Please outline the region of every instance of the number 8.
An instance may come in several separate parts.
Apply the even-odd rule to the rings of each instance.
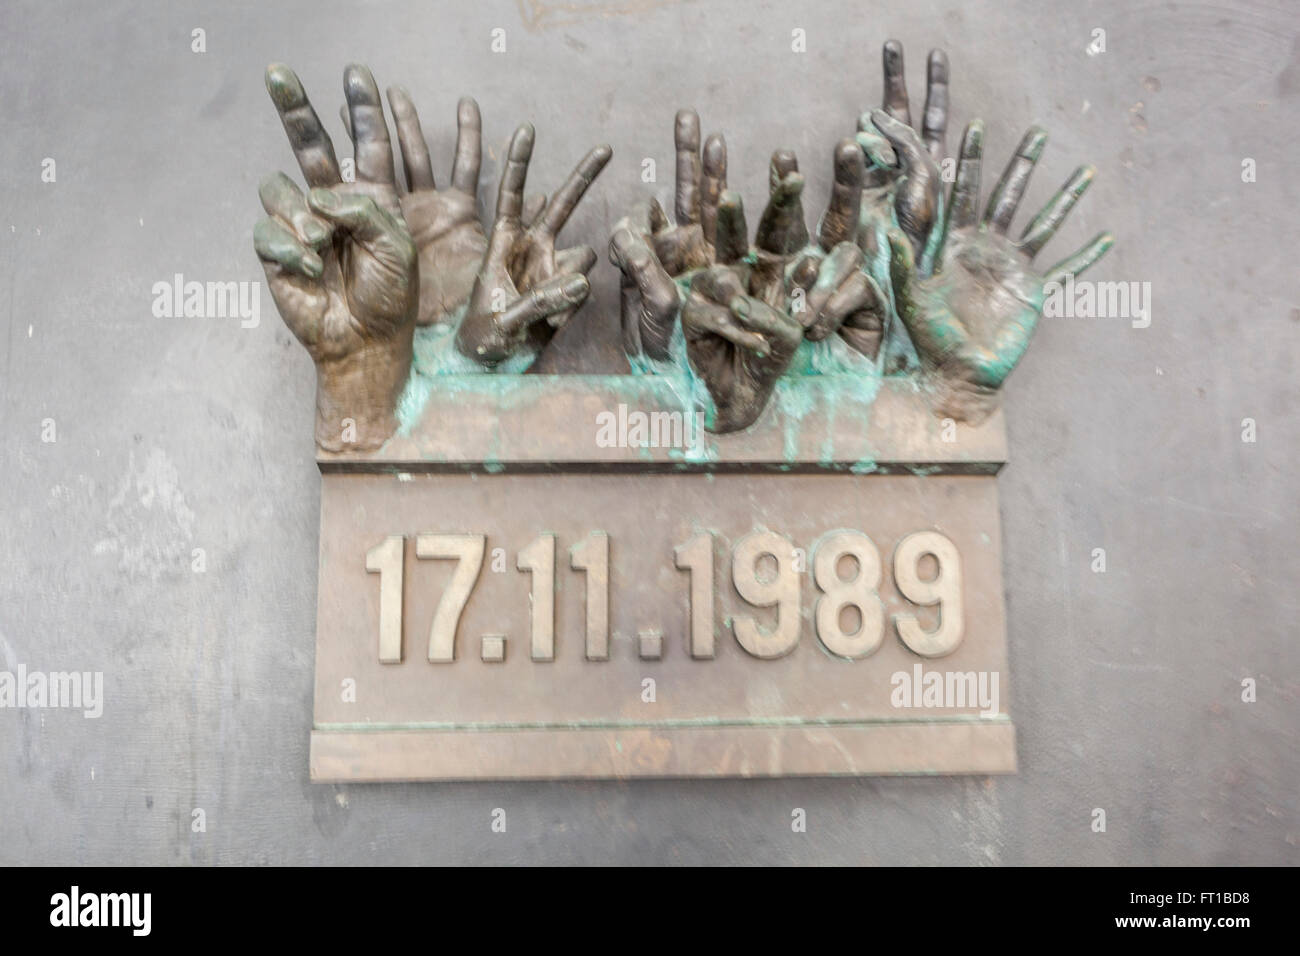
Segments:
[[[829,652],[840,657],[851,659],[866,657],[876,651],[882,643],[885,623],[884,607],[877,592],[882,574],[880,556],[877,548],[867,535],[854,531],[839,531],[826,536],[816,546],[813,568],[815,583],[825,593],[817,599],[815,606],[816,631],[819,639]],[[839,623],[843,609],[851,606],[858,609],[861,622],[856,633],[846,636]],[[840,578],[838,567],[840,560],[848,554],[857,561],[857,574],[849,579]]]

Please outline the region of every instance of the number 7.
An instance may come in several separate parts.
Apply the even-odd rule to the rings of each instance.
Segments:
[[[430,630],[428,661],[436,663],[454,661],[456,636],[461,616],[481,570],[485,550],[486,536],[479,534],[435,534],[427,533],[416,536],[416,556],[421,559],[456,559],[458,563],[451,581],[439,601]]]

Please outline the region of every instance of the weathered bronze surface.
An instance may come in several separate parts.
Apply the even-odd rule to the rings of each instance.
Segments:
[[[811,241],[802,206],[803,179],[793,152],[777,149],[769,163],[770,194],[750,245],[742,199],[727,188],[727,149],[721,134],[701,142],[699,114],[682,109],[675,120],[676,171],[675,224],[651,198],[618,222],[610,242],[610,260],[622,271],[622,337],[636,373],[684,376],[711,432],[740,432],[758,419],[784,376],[833,371],[874,379],[920,366],[921,383],[939,417],[976,421],[992,413],[1003,381],[1024,353],[1042,310],[1045,284],[1081,272],[1100,259],[1114,240],[1106,233],[1041,275],[1030,264],[1092,181],[1092,167],[1081,167],[1014,242],[1006,235],[1047,135],[1031,128],[976,222],[983,135],[979,119],[968,125],[946,207],[937,165],[946,137],[949,69],[946,53],[931,51],[921,132],[913,128],[900,44],[889,40],[883,49],[884,107],[861,116],[857,137],[835,147],[832,196]],[[255,229],[255,244],[284,320],[310,351],[318,367],[317,442],[324,451],[374,450],[397,431],[399,402],[423,376],[490,370],[523,372],[587,298],[596,255],[589,245],[556,251],[556,236],[612,153],[607,145],[592,149],[549,203],[525,202],[524,189],[535,133],[522,124],[511,140],[490,237],[474,209],[481,153],[481,117],[472,98],[459,103],[456,159],[448,188],[438,190],[417,112],[404,89],[389,89],[409,191],[399,197],[389,134],[377,85],[365,67],[346,68],[344,121],[356,149],[356,182],[344,183],[333,147],[295,74],[273,64],[266,80],[312,194],[307,198],[281,173],[264,181],[261,192],[268,216]],[[468,364],[460,368],[431,343],[432,368],[412,364],[416,322],[442,334]]]
[[[375,453],[321,452],[317,460],[323,473],[455,472],[469,470],[547,471],[559,468],[640,473],[754,471],[872,474],[995,474],[1007,457],[1005,428],[1000,410],[979,424],[945,423],[933,416],[927,398],[905,380],[886,380],[878,392],[863,390],[857,378],[847,375],[808,376],[780,382],[775,397],[752,428],[728,434],[712,434],[691,418],[690,396],[672,378],[657,376],[511,376],[446,376],[430,383],[422,415]],[[612,427],[611,442],[601,441],[603,428]]]
[[[769,191],[751,241],[742,198],[728,187],[728,149],[720,133],[702,140],[698,113],[677,113],[674,218],[648,198],[615,224],[608,255],[621,274],[621,326],[632,375],[523,375],[587,299],[596,255],[589,244],[557,250],[556,237],[612,154],[608,145],[592,148],[549,202],[524,197],[536,132],[524,123],[509,142],[490,231],[476,212],[483,121],[474,99],[461,99],[452,176],[439,189],[417,111],[405,89],[388,90],[407,188],[400,192],[382,98],[366,67],[346,68],[343,122],[354,147],[356,177],[349,182],[297,76],[274,64],[266,80],[310,192],[279,173],[262,182],[263,218],[253,237],[279,311],[317,363],[317,446],[323,481],[313,779],[330,780],[1012,771],[1015,735],[1005,708],[1005,641],[995,474],[1007,458],[999,388],[1024,353],[1043,307],[1045,284],[1084,271],[1111,246],[1107,233],[1041,274],[1031,263],[1093,179],[1082,166],[1014,241],[1006,235],[1047,136],[1031,128],[977,217],[984,127],[967,126],[947,197],[940,176],[948,119],[948,56],[931,51],[921,129],[914,128],[900,44],[883,46],[884,98],[832,152],[833,184],[827,207],[810,232],[803,207],[803,181],[794,152],[778,148],[769,159]]]
[[[266,81],[311,192],[307,198],[283,172],[272,175],[262,182],[260,194],[267,216],[255,226],[255,246],[266,273],[269,288],[284,321],[306,347],[317,366],[317,443],[322,449],[376,448],[396,429],[395,407],[409,375],[418,296],[418,271],[415,247],[400,214],[385,126],[374,80],[364,67],[349,67],[345,74],[345,89],[356,137],[356,182],[345,183],[331,143],[295,74],[285,66],[269,66]]]
[[[1027,132],[994,189],[982,219],[976,223],[984,126],[976,119],[966,129],[946,223],[931,276],[918,269],[912,247],[897,230],[890,233],[892,283],[900,315],[936,388],[935,413],[961,420],[978,420],[992,411],[1000,387],[1025,352],[1042,311],[1045,284],[1082,273],[1104,255],[1114,241],[1108,233],[1099,234],[1079,251],[1040,274],[1031,269],[1031,260],[1056,231],[1093,179],[1093,167],[1080,167],[1028,225],[1018,241],[1006,235],[1047,135],[1036,127]]]
[[[555,237],[612,154],[608,146],[593,148],[548,203],[525,204],[523,193],[535,134],[529,123],[517,128],[502,177],[492,235],[486,239],[474,206],[481,153],[481,120],[476,102],[464,98],[458,109],[459,141],[449,189],[437,190],[418,115],[404,89],[389,89],[409,192],[399,197],[390,137],[377,85],[367,67],[352,64],[344,72],[344,124],[354,144],[355,182],[345,182],[331,141],[297,76],[287,66],[272,64],[265,80],[311,193],[307,198],[283,172],[264,179],[259,192],[267,215],[255,228],[255,245],[279,312],[317,364],[317,443],[323,450],[376,449],[397,429],[396,406],[410,376],[414,325],[453,324],[458,351],[478,365],[490,366],[519,355],[525,367],[585,300],[590,289],[586,276],[598,258],[589,245],[556,251]]]
[[[670,456],[671,449],[594,449],[592,420],[581,438],[536,439],[556,411],[527,400],[506,403],[484,388],[459,407],[469,425],[441,447],[434,429],[418,429],[402,455],[324,459],[313,778],[319,780],[684,776],[1011,771],[1015,767],[1014,732],[1009,720],[996,481],[1006,444],[1000,419],[992,419],[952,444],[918,430],[887,444],[929,413],[911,394],[895,393],[871,406],[887,420],[841,433],[831,421],[806,421],[794,450],[779,416],[765,416],[744,435],[711,436],[709,469]],[[940,709],[896,705],[897,674],[913,679],[917,664],[927,673],[998,676],[998,707],[984,716],[975,701]],[[561,415],[612,385],[573,376],[559,393]],[[855,474],[846,462],[868,448],[862,434],[885,440],[867,474]],[[942,554],[931,568],[910,543],[920,535]],[[948,589],[939,605],[924,603],[936,572]],[[396,579],[399,596],[385,614],[384,595]],[[560,383],[541,378],[539,393]]]

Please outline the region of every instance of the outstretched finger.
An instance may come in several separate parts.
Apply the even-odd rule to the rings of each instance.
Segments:
[[[903,48],[899,40],[887,40],[882,49],[882,60],[884,80],[884,90],[883,107],[890,116],[911,127],[912,122],[910,112],[910,107],[905,78]]]
[[[477,103],[472,97],[464,97],[459,101],[457,114],[458,134],[455,157],[451,179],[452,187],[471,196],[476,195],[478,186],[481,163],[481,114]]]
[[[759,249],[777,255],[784,255],[801,247],[798,237],[802,233],[805,243],[807,235],[801,201],[804,179],[799,172],[791,172],[781,180],[773,191],[760,219],[755,242]]]
[[[840,243],[853,239],[857,234],[860,216],[864,166],[862,150],[853,139],[844,139],[836,147],[833,163],[833,182],[829,204],[818,227],[818,239],[823,249],[828,252]]]
[[[532,125],[525,122],[518,127],[512,137],[508,150],[507,161],[500,180],[495,220],[519,220],[524,204],[523,196],[535,135]]]
[[[430,155],[417,112],[406,90],[399,86],[390,86],[387,92],[390,108],[394,117],[407,186],[409,191],[434,190],[436,186]]]
[[[716,223],[721,195],[727,188],[727,155],[725,141],[721,134],[712,134],[706,141],[703,148],[703,172],[701,198],[701,223],[705,240],[713,245],[716,240]]]
[[[1072,208],[1089,187],[1095,175],[1095,167],[1083,166],[1078,168],[1060,190],[1027,226],[1018,245],[1028,257],[1033,258],[1057,231]]]
[[[1010,161],[994,189],[984,215],[984,222],[995,231],[1004,234],[1008,229],[1022,198],[1034,168],[1040,157],[1047,140],[1047,132],[1036,126],[1029,129],[1020,142],[1015,155]]]
[[[1078,276],[1102,258],[1114,243],[1114,236],[1108,232],[1103,232],[1094,238],[1082,249],[1053,266],[1046,274],[1046,281],[1063,283],[1068,275]]]
[[[796,154],[790,149],[777,149],[771,156],[769,166],[769,193],[775,192],[785,178],[792,173],[798,172],[798,163]]]
[[[302,242],[317,250],[322,248],[330,236],[330,228],[328,224],[313,214],[308,206],[306,197],[294,182],[281,171],[265,178],[259,186],[259,196],[268,215],[288,223]]]
[[[323,262],[320,256],[297,236],[286,224],[274,218],[265,218],[257,223],[254,229],[254,244],[257,255],[267,266],[277,266],[289,272],[308,279],[318,279],[323,273]]]
[[[950,200],[949,227],[962,228],[973,226],[976,220],[979,194],[982,157],[983,122],[977,119],[969,123],[963,135],[955,178]]]
[[[749,250],[747,224],[741,196],[736,191],[726,190],[721,195],[718,208],[715,239],[715,259],[718,263],[726,265],[738,262],[746,256]]]
[[[504,336],[513,336],[529,326],[578,307],[584,302],[590,292],[590,286],[585,274],[557,276],[536,286],[505,309],[496,319]]]
[[[701,211],[700,182],[701,176],[700,141],[700,123],[698,115],[693,109],[682,109],[676,114],[674,132],[676,159],[675,215],[678,225],[689,225],[699,222]]]
[[[274,63],[268,66],[265,77],[266,86],[279,115],[302,172],[309,186],[333,186],[341,182],[341,173],[333,146],[306,94],[301,82],[292,69],[283,64]]]
[[[949,87],[949,66],[947,57],[944,51],[936,49],[930,52],[927,68],[927,96],[923,118],[922,138],[932,157],[937,161],[942,158],[945,145],[948,116]]]
[[[612,149],[606,144],[592,149],[579,163],[563,186],[554,194],[538,221],[533,228],[541,234],[552,237],[561,230],[592,183],[612,157]]]
[[[392,148],[379,90],[369,69],[361,64],[350,64],[344,71],[345,97],[348,107],[356,167],[356,177],[359,182],[395,184],[395,174]]]

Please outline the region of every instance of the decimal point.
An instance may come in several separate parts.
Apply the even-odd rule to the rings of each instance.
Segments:
[[[641,660],[661,660],[663,655],[663,631],[656,628],[642,630],[638,632],[638,654]]]
[[[481,638],[481,661],[492,663],[501,663],[505,661],[507,636],[503,634],[484,634]]]

